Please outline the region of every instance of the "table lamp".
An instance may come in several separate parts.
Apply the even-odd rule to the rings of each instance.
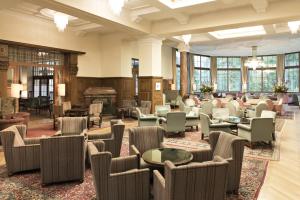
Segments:
[[[61,97],[64,97],[66,92],[65,89],[65,84],[58,84],[58,91],[59,101],[59,105],[62,105],[62,102]]]
[[[21,89],[22,89],[20,84],[11,84],[11,97],[17,98],[16,99],[14,103],[14,113],[16,113],[17,109],[17,103],[19,102],[16,100],[20,98],[20,93]]]

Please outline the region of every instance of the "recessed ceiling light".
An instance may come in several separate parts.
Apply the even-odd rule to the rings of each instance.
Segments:
[[[250,27],[246,27],[234,29],[230,29],[218,31],[210,32],[208,33],[218,39],[225,39],[232,38],[243,37],[259,35],[265,35],[266,33],[266,32],[263,26],[254,26]]]
[[[159,1],[167,6],[172,9],[174,9],[184,7],[195,5],[197,4],[201,4],[214,1],[216,0],[159,0]]]

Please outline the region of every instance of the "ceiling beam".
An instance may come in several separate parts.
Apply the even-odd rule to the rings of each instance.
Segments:
[[[300,13],[298,8],[300,7],[300,1],[288,0],[283,1],[277,1],[269,4],[267,12],[258,14],[253,10],[252,6],[244,6],[244,7],[221,10],[217,12],[202,14],[204,15],[195,15],[190,17],[189,23],[184,25],[180,25],[172,20],[166,20],[154,22],[152,26],[152,33],[157,35],[164,36],[173,36],[186,34],[199,33],[203,33],[207,32],[241,27],[250,26],[270,24],[285,22],[292,20],[300,20]]]
[[[258,13],[262,13],[266,12],[266,10],[268,6],[268,1],[266,0],[251,0],[252,5],[256,12]]]

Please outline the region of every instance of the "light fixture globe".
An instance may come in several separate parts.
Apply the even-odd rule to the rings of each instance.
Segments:
[[[54,24],[55,22],[57,29],[58,27],[59,32],[64,32],[65,29],[68,23],[69,19],[68,20],[68,15],[64,14],[65,13],[56,12],[54,15]]]
[[[252,49],[252,57],[247,59],[245,63],[245,66],[249,68],[253,68],[251,69],[255,70],[260,67],[264,67],[265,65],[262,59],[258,58],[257,57],[257,46],[253,46]]]
[[[122,9],[127,1],[128,0],[108,0],[109,5],[111,8],[114,14],[119,15],[120,15],[120,14],[122,10]]]

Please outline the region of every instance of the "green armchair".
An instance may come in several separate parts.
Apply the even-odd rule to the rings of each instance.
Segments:
[[[162,124],[161,123],[162,128],[167,132],[165,133],[184,133],[185,131],[186,117],[186,113],[184,112],[169,112],[168,114],[167,112],[166,118],[161,118]]]
[[[138,108],[136,108],[137,115],[138,119],[138,125],[139,127],[144,126],[155,126],[157,125],[158,117],[154,115],[150,114],[142,114],[141,110]]]

